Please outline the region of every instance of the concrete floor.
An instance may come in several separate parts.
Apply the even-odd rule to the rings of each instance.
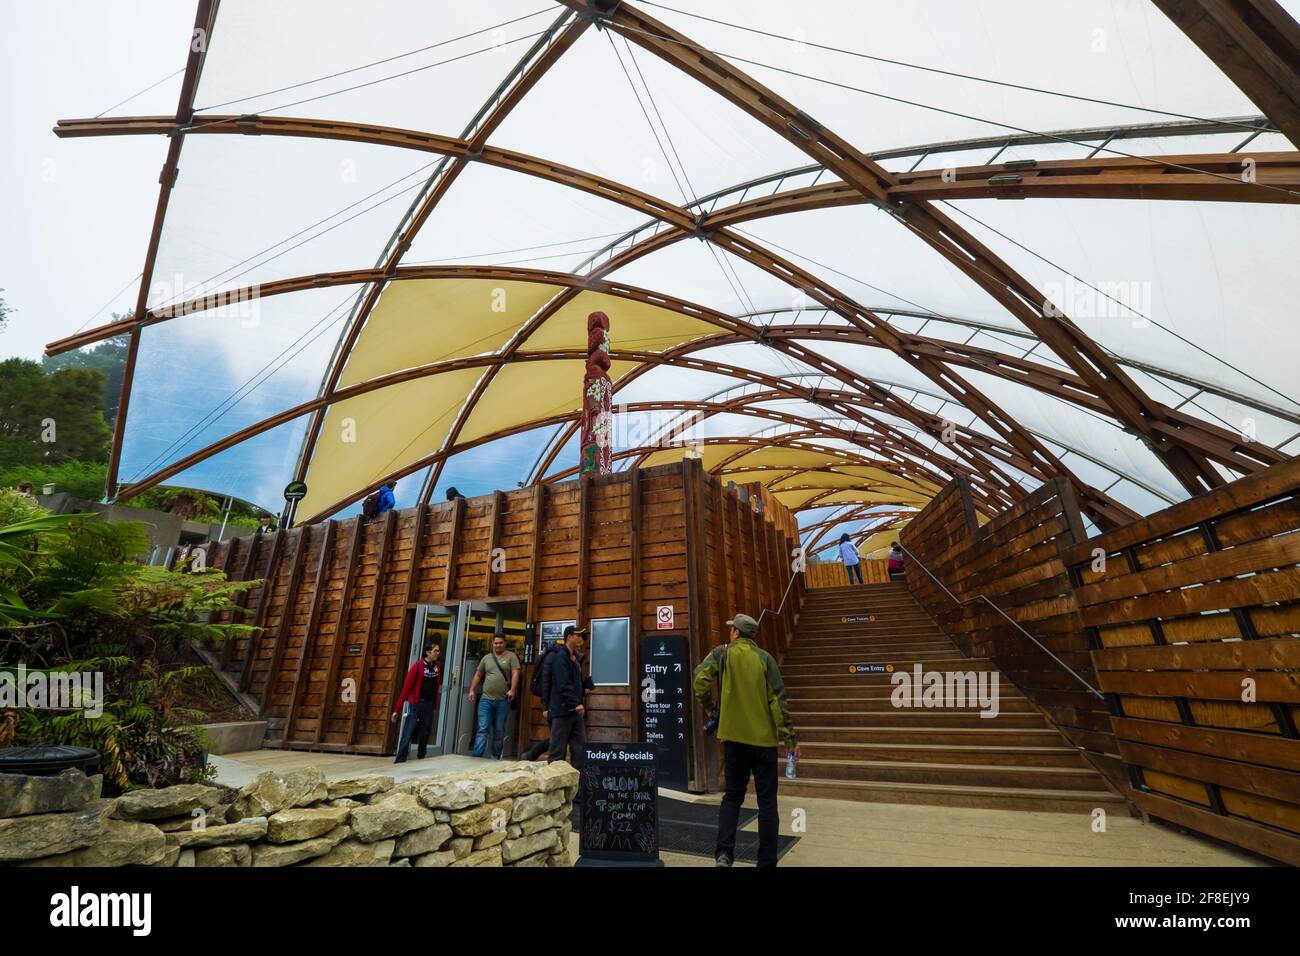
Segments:
[[[854,802],[812,798],[780,798],[781,832],[801,838],[780,860],[783,866],[1268,866],[1265,860],[1160,824],[1144,823],[1122,811],[1107,814],[1105,832],[1093,832],[1091,815]],[[305,766],[319,766],[329,779],[368,773],[393,775],[398,781],[490,765],[487,759],[452,755],[394,764],[391,758],[276,750],[262,750],[208,758],[218,770],[217,782],[238,788],[265,770],[290,770]],[[666,866],[713,866],[708,859],[665,852],[662,857]],[[664,792],[675,798],[716,805],[720,796]],[[571,854],[578,856],[578,835],[571,837]],[[745,806],[757,807],[751,792]],[[742,829],[757,830],[756,819]],[[793,830],[798,819],[803,830]]]

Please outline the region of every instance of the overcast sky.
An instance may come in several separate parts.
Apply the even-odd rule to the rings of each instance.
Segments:
[[[161,137],[123,137],[58,140],[51,131],[57,119],[93,116],[183,67],[194,13],[193,4],[176,0],[59,0],[55,2],[6,2],[0,8],[0,127],[4,132],[0,161],[0,289],[12,310],[8,330],[0,334],[0,356],[38,357],[46,343],[79,330],[107,303],[94,325],[131,308],[158,193],[157,177],[168,145]],[[179,73],[115,112],[174,113],[181,80]]]

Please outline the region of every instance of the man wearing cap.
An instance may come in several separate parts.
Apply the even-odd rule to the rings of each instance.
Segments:
[[[737,614],[728,622],[730,643],[713,649],[695,670],[693,684],[695,694],[707,713],[714,707],[713,685],[716,678],[721,695],[717,736],[724,748],[725,792],[720,809],[715,859],[718,866],[732,866],[739,814],[752,772],[758,804],[759,844],[757,860],[758,866],[775,866],[779,823],[777,804],[777,744],[783,739],[798,761],[800,753],[780,671],[773,657],[753,643],[759,624],[749,615]]]
[[[584,696],[585,690],[595,688],[590,677],[583,678],[581,651],[587,629],[570,625],[565,628],[562,647],[547,655],[541,686],[544,711],[550,725],[549,762],[565,759],[566,749],[572,748],[572,762],[576,769],[581,769],[582,751],[586,741]]]

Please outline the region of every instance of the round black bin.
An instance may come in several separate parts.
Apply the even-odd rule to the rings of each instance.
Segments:
[[[68,768],[77,768],[89,774],[97,770],[100,760],[99,752],[89,748],[63,745],[36,745],[0,749],[0,773],[35,775],[55,775]]]

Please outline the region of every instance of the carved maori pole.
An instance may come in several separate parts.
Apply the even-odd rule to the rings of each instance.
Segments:
[[[612,384],[609,378],[610,356],[609,318],[604,312],[592,312],[588,317],[587,359],[584,377],[582,419],[580,445],[581,453],[580,464],[582,473],[609,474],[612,470]]]

